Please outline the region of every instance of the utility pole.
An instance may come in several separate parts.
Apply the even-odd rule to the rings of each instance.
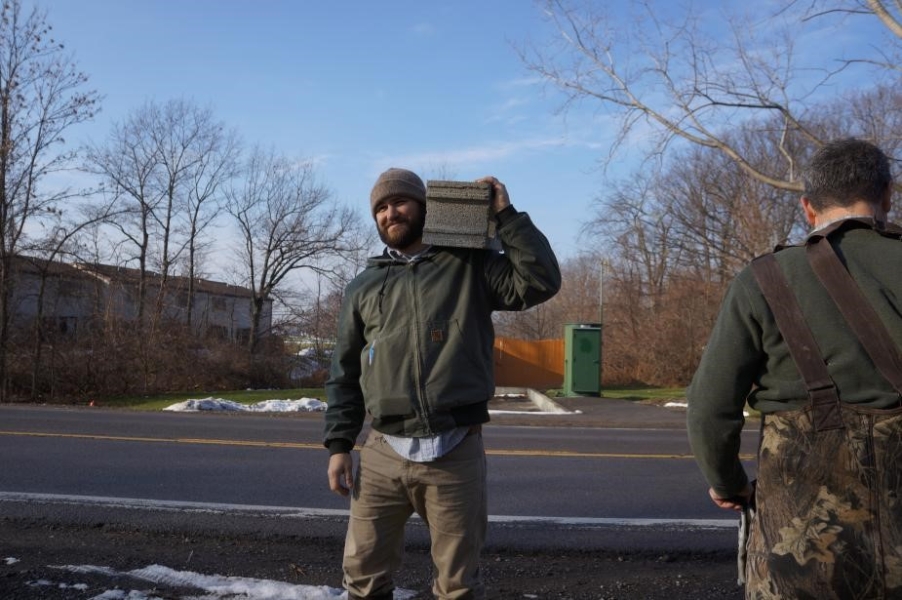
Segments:
[[[605,260],[603,257],[600,261],[599,268],[598,295],[598,324],[603,327],[604,321],[604,299],[603,286],[605,271]]]

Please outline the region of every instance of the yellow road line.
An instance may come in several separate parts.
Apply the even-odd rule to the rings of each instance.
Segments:
[[[269,442],[242,440],[228,440],[197,438],[165,438],[130,436],[115,436],[95,434],[75,434],[36,432],[0,431],[1,435],[60,438],[75,439],[84,439],[108,441],[151,442],[215,445],[228,445],[252,447],[267,447],[305,449],[323,449],[323,444],[279,442]]]
[[[690,454],[659,454],[637,453],[612,453],[565,451],[543,450],[490,450],[486,449],[486,455],[514,456],[531,456],[554,457],[577,458],[615,458],[638,459],[694,459],[694,455]],[[748,454],[742,454],[738,457],[742,460],[752,460],[756,456]]]
[[[0,435],[31,437],[44,437],[74,439],[83,439],[107,441],[146,442],[231,446],[323,450],[323,445],[316,443],[269,442],[244,440],[230,440],[199,438],[170,438],[127,436],[116,436],[93,434],[73,434],[38,432],[0,431]],[[561,450],[513,450],[487,449],[485,454],[497,456],[549,457],[572,458],[659,459],[694,459],[692,454],[653,454],[582,452]],[[740,455],[741,460],[751,460],[755,455]]]

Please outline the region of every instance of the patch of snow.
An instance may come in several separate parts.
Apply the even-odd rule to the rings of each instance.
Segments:
[[[20,560],[16,558],[12,557],[5,557],[4,561],[6,565],[12,565],[17,563],[21,561]]]
[[[688,408],[688,403],[684,402],[668,402],[664,404],[664,407],[671,408]],[[751,414],[747,411],[743,411],[743,415],[747,417]]]
[[[208,397],[200,399],[191,399],[165,407],[163,410],[177,412],[221,411],[268,412],[312,412],[325,411],[327,404],[317,399],[305,398],[294,400],[284,400],[274,399],[262,401],[248,405],[233,401],[214,397]],[[538,410],[534,411],[521,411],[489,410],[489,414],[562,414],[560,413],[550,413]],[[506,397],[524,397],[515,395],[509,395]],[[580,414],[579,410],[569,414]]]
[[[211,397],[199,399],[190,399],[166,407],[162,410],[177,412],[222,411],[267,412],[307,412],[324,411],[327,404],[319,400],[310,398],[292,399],[270,399],[248,405],[226,399]]]
[[[240,598],[244,600],[347,600],[347,593],[343,590],[326,586],[303,585],[263,579],[216,575],[207,575],[189,571],[179,571],[157,564],[125,572],[118,572],[108,567],[88,565],[63,565],[51,567],[73,573],[103,575],[114,577],[125,576],[146,581],[153,584],[198,589],[206,595],[188,597],[184,600],[214,600]],[[158,596],[149,596],[142,592],[133,590],[126,592],[120,589],[106,591],[90,600],[156,600]],[[417,592],[404,589],[395,589],[394,600],[410,600],[416,597]]]
[[[494,414],[498,415],[503,414],[537,415],[563,415],[582,414],[582,411],[576,410],[577,411],[557,412],[553,412],[537,410],[533,411],[524,411],[502,410],[494,410],[490,409],[488,414]]]

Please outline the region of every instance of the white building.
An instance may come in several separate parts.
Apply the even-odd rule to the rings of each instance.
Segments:
[[[50,262],[42,259],[20,257],[13,262],[16,280],[10,306],[12,323],[25,325],[40,317],[47,328],[69,336],[109,320],[134,321],[138,316],[140,270],[100,264]],[[250,333],[253,295],[250,289],[210,280],[195,279],[191,315],[191,327],[199,335],[209,335],[237,341],[246,341]],[[145,315],[160,314],[165,321],[188,324],[188,277],[168,277],[165,293],[161,296],[162,277],[158,274],[147,272],[145,276]],[[266,298],[260,320],[260,335],[268,335],[272,325],[272,301]]]

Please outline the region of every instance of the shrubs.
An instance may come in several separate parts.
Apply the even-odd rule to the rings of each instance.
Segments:
[[[139,327],[135,322],[114,322],[79,334],[53,332],[36,337],[22,332],[16,336],[8,365],[9,399],[21,401],[85,402],[92,398],[138,394],[152,394],[176,391],[211,391],[248,388],[281,388],[289,385],[288,361],[280,338],[273,336],[258,344],[252,355],[247,344],[214,335],[199,337],[182,324],[170,323],[155,327]]]

